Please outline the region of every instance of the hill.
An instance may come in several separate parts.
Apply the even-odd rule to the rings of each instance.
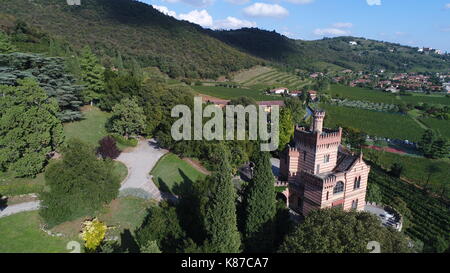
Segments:
[[[383,69],[391,71],[450,71],[450,56],[443,56],[435,54],[421,54],[415,48],[392,43],[370,40],[364,38],[348,37],[326,38],[314,41],[294,40],[273,31],[262,30],[255,28],[243,28],[238,30],[224,31],[209,31],[211,35],[230,45],[256,56],[288,66],[313,71],[328,69],[332,70],[341,69],[364,70],[374,70]],[[358,45],[350,45],[350,41],[356,41]]]
[[[32,27],[38,28],[54,37],[58,37],[68,42],[71,46],[78,49],[86,45],[90,45],[96,53],[103,57],[103,62],[107,62],[117,57],[119,51],[125,61],[135,58],[144,66],[157,66],[163,72],[173,77],[206,78],[214,78],[244,68],[259,64],[263,61],[233,48],[206,34],[200,26],[176,19],[161,13],[149,5],[134,0],[83,0],[81,6],[68,6],[65,0],[1,0],[0,5],[0,26],[8,32],[14,31],[15,22],[25,22]]]

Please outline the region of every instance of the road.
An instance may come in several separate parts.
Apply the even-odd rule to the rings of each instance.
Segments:
[[[7,207],[2,211],[0,211],[0,218],[18,213],[22,212],[38,210],[39,209],[40,201],[31,201],[33,202],[19,203],[21,204],[12,205]]]
[[[150,194],[151,197],[159,201],[161,200],[161,193],[151,179],[150,172],[162,156],[169,151],[162,149],[160,149],[154,140],[141,140],[137,146],[128,152],[124,152],[116,159],[125,164],[128,169],[128,177],[122,182],[121,191],[128,188],[138,188],[143,190]]]

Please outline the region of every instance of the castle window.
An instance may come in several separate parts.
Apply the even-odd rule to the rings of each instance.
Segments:
[[[337,183],[333,190],[333,194],[337,194],[343,192],[344,190],[344,183],[341,181],[337,182]]]
[[[326,200],[330,199],[329,198],[329,192],[327,190],[326,196]]]
[[[352,207],[350,208],[354,209],[357,209],[358,205],[358,199],[354,200],[352,202]]]
[[[328,154],[329,155],[324,155],[324,163],[328,163],[330,160],[330,155]]]
[[[303,153],[303,161],[306,161],[306,156],[307,154],[305,150]]]
[[[361,176],[357,177],[355,177],[354,186],[354,190],[358,189],[360,188]]]

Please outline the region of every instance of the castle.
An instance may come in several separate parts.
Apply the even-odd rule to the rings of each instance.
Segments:
[[[288,199],[289,207],[305,216],[312,210],[333,207],[340,207],[346,210],[352,209],[363,210],[365,205],[365,198],[370,167],[363,161],[362,152],[358,155],[352,153],[341,146],[342,128],[335,130],[323,128],[323,123],[325,115],[325,111],[314,111],[312,128],[296,127],[294,135],[295,146],[286,149],[280,159],[280,178],[288,183]]]

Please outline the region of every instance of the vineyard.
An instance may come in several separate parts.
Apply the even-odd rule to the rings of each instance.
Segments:
[[[449,139],[450,139],[450,120],[441,120],[434,118],[420,118],[418,119],[428,127],[432,129],[440,132],[440,134],[441,134]]]
[[[373,111],[355,108],[337,106],[326,104],[321,104],[320,107],[326,111],[325,126],[330,127],[338,127],[336,126],[358,128],[371,136],[375,136],[407,140],[417,142],[421,137],[424,131],[413,119],[406,115],[391,113]]]
[[[256,86],[260,88],[275,87],[285,87],[291,90],[299,89],[303,87],[312,83],[312,80],[304,80],[295,74],[284,72],[279,71],[273,68],[263,67],[254,67],[254,68],[247,70],[242,71],[233,77],[233,81],[237,82],[243,86],[252,87]]]
[[[283,97],[279,96],[264,95],[264,90],[253,89],[239,88],[231,88],[219,86],[193,86],[192,88],[197,92],[202,94],[211,96],[223,99],[231,99],[243,96],[246,96],[252,98],[257,101],[283,100]]]
[[[440,236],[447,239],[450,232],[450,207],[448,203],[430,196],[420,189],[415,186],[389,176],[384,172],[375,166],[373,166],[369,177],[369,183],[377,184],[380,188],[382,193],[382,202],[388,205],[392,205],[394,198],[398,196],[405,202],[412,213],[412,219],[409,219],[413,225],[406,229],[405,233],[415,239],[419,239],[428,246],[436,237]]]

